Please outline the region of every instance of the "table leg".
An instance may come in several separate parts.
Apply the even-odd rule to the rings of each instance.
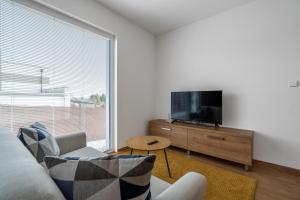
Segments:
[[[133,153],[133,149],[131,149],[130,155],[134,154]]]
[[[166,152],[166,149],[164,149],[164,153],[165,157],[168,170],[169,176],[171,179],[171,173],[170,172],[169,165]]]

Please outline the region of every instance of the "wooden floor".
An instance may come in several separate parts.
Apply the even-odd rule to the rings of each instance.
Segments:
[[[241,165],[219,159],[196,153],[191,152],[191,158],[210,164],[216,166],[236,172],[247,176],[255,178],[257,181],[256,200],[300,200],[300,171],[271,164],[259,161],[254,161],[254,166],[248,171],[244,171],[243,166]],[[170,150],[177,151],[185,155],[187,151],[171,147]]]

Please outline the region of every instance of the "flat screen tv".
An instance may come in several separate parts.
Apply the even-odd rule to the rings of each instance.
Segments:
[[[191,122],[196,123],[209,123],[217,125],[222,124],[222,91],[193,91],[189,92],[171,92],[171,119],[175,121]]]

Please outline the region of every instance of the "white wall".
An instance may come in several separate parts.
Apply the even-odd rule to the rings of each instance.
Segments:
[[[211,18],[197,22],[160,36],[157,40],[156,118],[167,118],[170,108],[170,92],[184,90],[209,90],[220,89],[224,91],[223,104],[223,114],[224,126],[251,129],[255,130],[254,149],[254,158],[265,161],[300,169],[300,88],[288,88],[286,83],[290,80],[300,80],[300,0],[258,0],[254,2],[228,11]]]
[[[108,31],[114,33],[117,37],[117,59],[118,57],[117,64],[117,90],[118,94],[117,101],[117,119],[118,147],[124,146],[126,139],[131,136],[145,134],[147,126],[148,120],[152,118],[154,109],[154,103],[153,99],[154,93],[154,73],[155,51],[155,40],[154,36],[105,8],[95,1],[91,0],[40,0],[42,1],[64,11],[91,23]]]

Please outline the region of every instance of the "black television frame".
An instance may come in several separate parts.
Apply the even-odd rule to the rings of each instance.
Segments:
[[[223,91],[221,90],[212,90],[210,91],[177,91],[171,92],[171,108],[170,119],[172,120],[172,124],[174,122],[180,122],[196,124],[204,124],[209,125],[213,124],[216,126],[214,127],[219,127],[219,125],[222,125],[223,119]],[[221,104],[220,108],[221,110],[220,115],[221,119],[220,121],[216,121],[210,120],[211,121],[205,120],[185,120],[173,118],[173,107],[172,109],[173,103],[173,94],[176,93],[191,93],[193,92],[198,92],[202,93],[209,92],[220,92],[221,94]]]

